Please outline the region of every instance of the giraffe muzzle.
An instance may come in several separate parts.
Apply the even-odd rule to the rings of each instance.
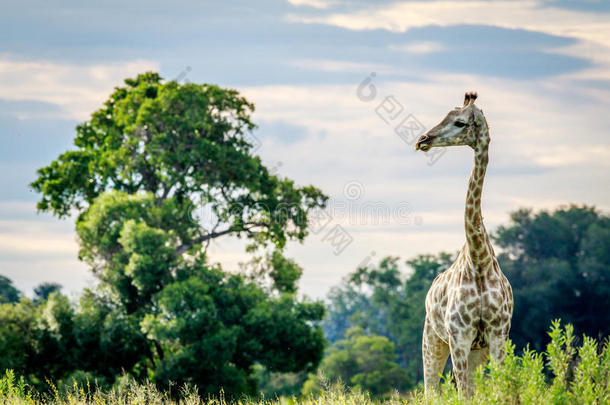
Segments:
[[[427,135],[422,135],[418,140],[415,145],[415,150],[421,150],[425,152],[426,151],[430,149],[431,147],[432,138]]]

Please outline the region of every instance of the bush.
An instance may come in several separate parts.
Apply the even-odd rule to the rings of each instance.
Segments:
[[[549,334],[551,339],[544,354],[539,354],[527,348],[520,357],[514,354],[514,346],[511,342],[506,345],[507,354],[503,366],[491,360],[485,368],[479,369],[476,376],[476,393],[472,400],[473,403],[500,404],[544,404],[605,404],[610,403],[610,340],[607,339],[601,351],[596,341],[584,335],[582,345],[578,348],[574,346],[575,339],[571,324],[562,329],[559,321],[554,321]]]
[[[349,386],[369,393],[373,398],[382,398],[387,397],[397,390],[403,392],[412,385],[405,370],[398,366],[394,345],[386,337],[377,335],[367,336],[361,327],[352,327],[346,333],[346,339],[335,342],[329,349],[320,366],[321,375],[311,374],[303,387],[303,394],[314,394],[319,393],[322,385],[322,379],[327,379],[333,383],[338,382],[343,382]]]

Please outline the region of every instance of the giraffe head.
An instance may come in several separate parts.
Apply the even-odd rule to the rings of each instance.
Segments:
[[[486,121],[482,112],[474,103],[477,97],[477,93],[466,92],[463,107],[457,107],[449,112],[443,120],[437,125],[419,138],[415,146],[416,150],[428,151],[431,147],[438,147],[468,145],[475,149],[478,144],[489,142],[489,135]]]

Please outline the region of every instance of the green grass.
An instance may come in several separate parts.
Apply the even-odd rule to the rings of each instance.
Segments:
[[[401,395],[397,393],[382,400],[373,399],[366,393],[350,390],[338,384],[326,386],[321,395],[299,398],[249,399],[226,400],[222,392],[215,398],[201,398],[195,389],[183,386],[178,393],[161,392],[152,384],[139,384],[132,381],[107,391],[97,389],[88,384],[80,386],[75,382],[73,386],[60,390],[49,382],[49,393],[37,393],[29,389],[23,378],[18,378],[8,369],[0,382],[0,403],[5,404],[146,404],[264,405],[318,405],[417,404],[610,404],[610,341],[606,340],[603,346],[585,336],[580,345],[576,345],[572,327],[568,324],[564,329],[555,321],[550,332],[552,340],[544,354],[526,350],[519,356],[514,353],[514,346],[507,344],[507,355],[503,365],[493,361],[478,370],[475,380],[476,390],[472,398],[464,399],[457,391],[449,376],[445,377],[438,392],[426,399],[421,388]]]

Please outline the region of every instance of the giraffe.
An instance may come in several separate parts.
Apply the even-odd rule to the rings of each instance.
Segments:
[[[425,302],[426,314],[423,332],[422,345],[425,391],[426,395],[438,386],[441,375],[450,353],[458,390],[469,397],[473,391],[473,374],[477,367],[491,357],[501,362],[504,358],[504,346],[508,337],[513,308],[513,298],[511,286],[498,265],[493,248],[483,223],[481,212],[481,195],[488,159],[488,149],[490,141],[488,125],[482,111],[474,104],[477,93],[466,93],[463,106],[450,111],[440,123],[418,139],[414,149],[426,151],[433,147],[468,145],[474,150],[474,167],[469,179],[465,209],[465,224],[466,242],[451,267],[436,277],[427,294]]]

